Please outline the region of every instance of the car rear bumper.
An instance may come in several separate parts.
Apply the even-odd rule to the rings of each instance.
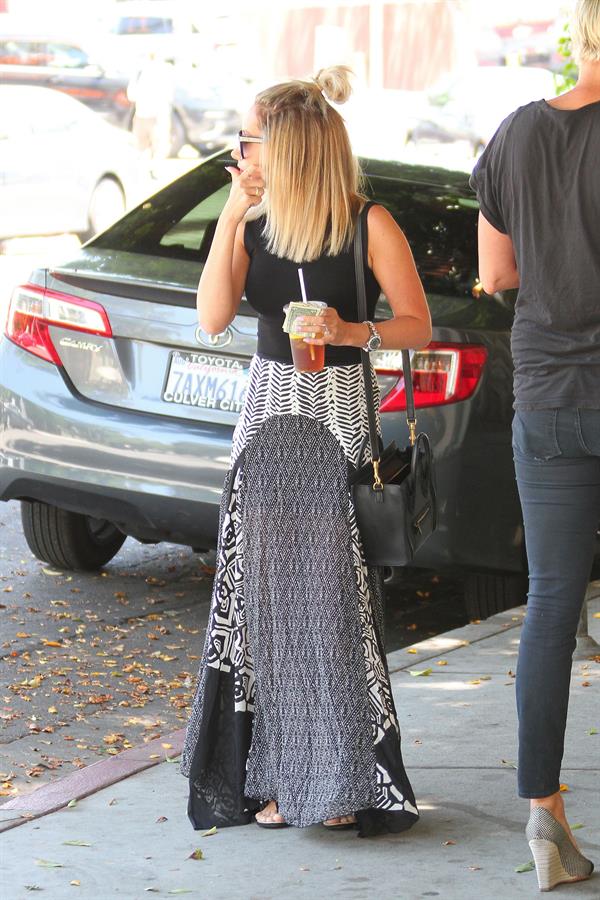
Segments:
[[[0,499],[35,499],[112,521],[128,534],[148,540],[167,540],[199,546],[213,545],[217,531],[219,505],[224,476],[229,464],[232,427],[137,413],[93,402],[76,395],[58,368],[24,351],[5,338],[0,343]]]
[[[142,413],[90,401],[78,395],[61,370],[3,339],[0,349],[0,499],[35,499],[113,522],[127,534],[146,540],[165,540],[201,547],[215,546],[218,527],[219,506],[224,476],[229,466],[232,427]],[[476,411],[477,397],[453,406],[452,414],[442,416],[431,410],[420,410],[419,427],[428,433],[435,452],[439,518],[438,530],[422,547],[415,564],[429,568],[522,571],[523,564],[522,531],[510,451],[510,436],[504,424],[492,431]],[[401,412],[382,416],[385,440],[407,441],[406,423]]]

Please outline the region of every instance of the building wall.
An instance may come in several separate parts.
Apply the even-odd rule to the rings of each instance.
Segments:
[[[254,23],[262,66],[261,76],[265,79],[308,76],[321,66],[342,63],[350,65],[359,77],[376,87],[412,90],[425,89],[454,66],[456,55],[457,3],[453,0],[406,1],[401,3],[366,3],[362,5],[339,5],[281,8],[259,14],[260,23]]]

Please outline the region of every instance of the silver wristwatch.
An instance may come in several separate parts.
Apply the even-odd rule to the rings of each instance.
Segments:
[[[382,339],[373,322],[367,321],[362,324],[366,324],[369,328],[370,336],[366,344],[362,349],[366,352],[370,352],[378,350],[381,347]]]

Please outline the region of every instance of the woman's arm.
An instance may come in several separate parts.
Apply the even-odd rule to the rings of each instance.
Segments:
[[[492,294],[497,291],[520,287],[520,282],[512,240],[508,235],[499,231],[488,222],[480,211],[478,221],[479,277],[484,290],[488,294]]]
[[[402,231],[388,211],[382,206],[372,206],[368,213],[368,252],[369,264],[391,307],[393,318],[377,323],[377,329],[382,339],[382,349],[420,349],[429,343],[432,334],[430,313],[422,286],[409,245]],[[358,347],[365,346],[370,336],[369,327],[362,323],[353,323],[342,320],[335,309],[328,308],[318,322],[324,321],[330,336],[322,341],[316,339],[309,342]]]
[[[239,307],[246,280],[250,259],[244,245],[244,215],[249,208],[260,203],[261,197],[256,191],[262,192],[264,185],[257,167],[251,167],[242,173],[232,166],[230,170],[233,179],[230,195],[219,218],[208,256],[198,285],[197,298],[198,321],[203,330],[210,334],[217,334],[225,330],[235,316]]]

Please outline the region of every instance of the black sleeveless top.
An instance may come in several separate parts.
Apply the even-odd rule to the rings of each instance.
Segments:
[[[258,315],[258,356],[285,363],[292,363],[289,337],[282,329],[284,317],[283,308],[288,302],[301,300],[297,263],[271,254],[266,250],[266,240],[262,233],[265,223],[265,216],[245,223],[244,243],[251,260],[245,286],[246,299]],[[308,299],[324,301],[330,306],[335,307],[342,319],[351,322],[359,322],[356,295],[356,284],[353,243],[348,249],[336,256],[323,255],[315,261],[301,263]],[[360,362],[360,349],[354,347],[325,345],[325,365],[348,365]],[[365,259],[365,273],[368,317],[372,319],[381,288]],[[366,215],[362,218],[365,226],[365,256],[366,258]]]

